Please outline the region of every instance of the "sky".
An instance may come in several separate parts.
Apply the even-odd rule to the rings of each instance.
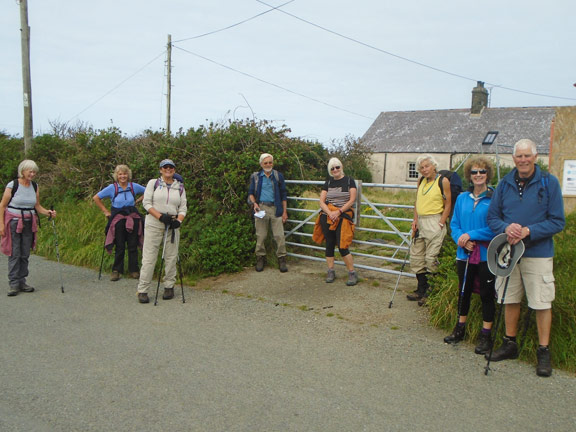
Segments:
[[[292,135],[328,145],[347,136],[361,137],[381,112],[469,108],[476,81],[483,81],[490,92],[490,107],[576,105],[575,0],[486,0],[482,2],[407,0],[149,0],[102,0],[96,1],[28,0],[31,55],[32,104],[35,134],[51,133],[53,125],[88,125],[98,130],[115,126],[128,136],[166,128],[167,48],[168,34],[172,39],[172,71],[171,132],[216,123],[245,119],[267,120],[279,127],[287,125]],[[0,131],[16,136],[23,136],[23,110],[19,0],[0,1]]]

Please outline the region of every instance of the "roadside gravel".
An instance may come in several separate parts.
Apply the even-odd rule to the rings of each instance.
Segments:
[[[414,284],[410,279],[402,282],[392,308],[388,306],[397,277],[361,274],[365,279],[355,287],[346,287],[343,277],[333,284],[324,284],[324,265],[316,263],[289,262],[289,273],[282,274],[272,267],[259,274],[250,269],[238,274],[206,279],[194,287],[185,287],[186,303],[178,299],[140,306],[136,299],[136,280],[125,279],[112,283],[105,274],[100,282],[94,270],[63,265],[65,294],[60,293],[58,264],[33,256],[29,283],[37,288],[36,293],[0,298],[3,329],[0,347],[0,431],[14,431],[443,431],[447,430],[494,431],[576,431],[574,401],[576,378],[556,370],[550,379],[536,377],[533,366],[516,361],[495,363],[489,376],[484,375],[485,359],[474,354],[472,345],[464,343],[454,347],[442,344],[443,333],[427,326],[426,311],[405,299],[405,292]],[[7,257],[1,256],[0,268],[7,268]]]

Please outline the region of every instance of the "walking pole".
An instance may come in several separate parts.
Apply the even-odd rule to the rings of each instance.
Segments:
[[[408,259],[410,255],[410,251],[411,243],[409,243],[408,246],[408,251],[403,262],[396,284],[394,289],[393,294],[389,303],[389,308],[391,308],[393,303],[393,300],[395,296],[399,283],[401,277],[405,266]],[[411,231],[410,239],[411,238],[412,239],[415,237],[416,233]]]
[[[498,331],[500,325],[502,314],[504,307],[504,302],[508,286],[509,276],[507,276],[504,288],[502,297],[500,303],[500,307],[497,320],[496,322],[495,331],[494,335],[496,335]],[[485,367],[485,375],[488,375],[490,368],[489,366],[492,358],[494,343],[494,338],[493,338],[490,349],[489,354],[487,361],[487,365]]]
[[[389,308],[391,308],[393,303],[394,298],[399,285],[399,282],[404,270],[407,261],[410,255],[410,251],[408,251],[402,264],[396,283],[391,299],[389,303]]]
[[[461,314],[461,308],[462,300],[464,293],[467,279],[468,265],[469,267],[470,252],[465,249],[467,256],[463,280],[458,300],[458,318],[460,318]]]
[[[178,254],[177,260],[178,268],[180,275],[180,279],[182,298],[182,303],[185,303],[185,299],[183,285],[183,276],[182,272],[181,261],[179,256]]]
[[[162,272],[164,264],[164,257],[166,245],[167,238],[167,234],[170,226],[166,226],[164,234],[163,247],[162,254],[160,271],[158,277],[158,282],[155,297],[154,306],[158,305],[157,304],[158,295],[161,277],[162,277]]]
[[[50,214],[49,218],[49,222],[51,219],[53,229],[55,245],[55,249],[58,263],[59,271],[61,286],[61,292],[64,293],[64,289],[62,276],[62,272],[60,260],[59,249],[58,237],[56,229],[54,220]],[[53,211],[53,205],[50,210]]]
[[[101,280],[101,277],[103,265],[104,256],[106,247],[106,238],[105,236],[104,245],[102,251],[101,261],[99,273],[98,279]]]
[[[500,302],[500,307],[494,330],[494,336],[498,332],[502,318],[502,314],[503,310],[510,277],[517,263],[524,253],[525,249],[525,245],[521,240],[513,245],[508,244],[506,233],[502,233],[493,238],[488,247],[487,262],[490,272],[497,277],[505,277],[506,279]],[[490,363],[492,359],[494,344],[494,337],[490,345],[490,349],[487,358],[487,363],[485,367],[485,375],[488,375],[490,368]]]

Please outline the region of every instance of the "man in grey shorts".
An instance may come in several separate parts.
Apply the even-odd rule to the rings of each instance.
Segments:
[[[514,145],[513,158],[516,168],[503,178],[493,195],[488,214],[488,224],[494,233],[506,233],[509,244],[515,244],[522,240],[526,248],[523,256],[511,274],[504,301],[505,307],[505,334],[502,345],[492,353],[491,361],[498,361],[517,358],[519,354],[516,338],[521,310],[521,301],[525,291],[528,301],[528,306],[536,312],[539,342],[537,353],[538,362],[536,372],[540,376],[550,376],[552,372],[549,344],[552,316],[551,304],[555,297],[555,291],[553,271],[553,258],[554,254],[553,235],[564,229],[565,221],[562,195],[558,179],[552,175],[545,173],[536,165],[537,153],[536,144],[528,139],[522,139]],[[502,300],[504,281],[499,279],[496,284],[499,302]]]

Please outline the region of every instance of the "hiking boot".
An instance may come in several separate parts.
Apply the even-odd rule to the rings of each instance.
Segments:
[[[327,274],[325,281],[327,283],[333,283],[336,278],[335,270],[333,269],[328,269]]]
[[[457,324],[450,335],[444,338],[444,342],[450,344],[456,344],[464,339],[465,335],[465,327],[466,326]]]
[[[163,300],[167,300],[175,298],[174,297],[174,289],[173,287],[171,288],[165,288],[164,290],[163,297],[162,295]]]
[[[118,281],[120,278],[120,273],[118,271],[114,270],[111,274],[110,281]]]
[[[486,334],[481,332],[478,337],[477,342],[474,353],[479,354],[485,354],[489,352],[492,345],[492,340],[491,335],[490,333]]]
[[[286,257],[284,256],[278,258],[279,268],[280,272],[284,273],[288,271],[288,269],[286,263]]]
[[[349,274],[348,280],[346,283],[347,286],[352,286],[356,285],[358,281],[357,274],[355,271],[350,271]]]
[[[140,273],[136,271],[137,272],[132,272],[130,273],[130,277],[134,279],[139,279],[140,275]]]
[[[18,295],[19,291],[19,290],[11,288],[10,288],[7,294],[9,296],[14,296]]]
[[[426,306],[427,304],[428,297],[429,296],[425,295],[418,301],[418,306]]]
[[[551,376],[552,372],[551,359],[549,347],[545,346],[539,346],[537,350],[537,361],[538,361],[536,369],[536,375],[543,377],[547,377]]]
[[[508,359],[517,359],[519,354],[517,342],[513,341],[506,337],[503,337],[503,341],[500,347],[492,353],[491,361],[497,362]],[[487,360],[489,356],[489,352],[485,354]]]
[[[411,293],[406,296],[409,301],[420,301],[423,297],[423,296],[420,292],[416,291],[417,292]]]
[[[35,291],[35,288],[34,288],[30,286],[25,283],[22,283],[19,290],[22,292],[30,293]]]
[[[256,271],[259,272],[263,271],[265,264],[265,257],[263,256],[257,256],[257,262],[255,268]]]
[[[144,303],[142,304],[149,303],[149,298],[147,293],[139,293],[138,295],[138,299],[139,303]]]

